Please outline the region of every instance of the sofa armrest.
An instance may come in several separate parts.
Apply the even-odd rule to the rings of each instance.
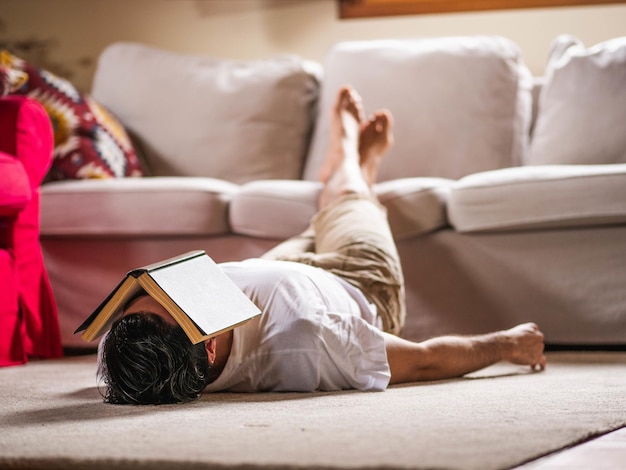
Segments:
[[[0,99],[0,150],[17,158],[28,176],[31,189],[38,188],[48,171],[52,162],[52,154],[54,145],[52,128],[50,120],[43,106],[35,100],[24,96],[5,96]]]
[[[0,217],[14,216],[26,206],[32,197],[28,176],[22,164],[13,156],[0,151]]]

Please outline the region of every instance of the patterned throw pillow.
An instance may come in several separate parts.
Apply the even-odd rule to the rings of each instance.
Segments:
[[[28,80],[28,76],[26,73],[3,66],[0,65],[0,96],[4,96],[14,92],[18,89]]]
[[[42,103],[50,118],[53,127],[55,144],[53,164],[48,176],[48,180],[127,177],[143,175],[138,157],[122,124],[103,106],[99,104],[88,95],[77,90],[70,82],[47,71],[40,69],[5,51],[0,51],[0,66],[27,74],[27,81],[14,93],[31,97]]]

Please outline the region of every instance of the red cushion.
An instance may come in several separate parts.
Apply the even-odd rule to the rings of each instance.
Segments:
[[[0,290],[0,367],[21,364],[26,362],[26,354],[22,345],[21,336],[21,322],[18,313],[19,309],[18,304],[18,292],[16,274],[13,263],[13,259],[8,250],[0,249],[0,286],[3,286]]]
[[[53,139],[50,121],[42,105],[35,100],[21,96],[4,96],[0,100],[0,150],[12,156],[17,156],[29,179],[31,188],[38,188],[51,165]]]
[[[31,199],[31,188],[28,177],[21,163],[13,156],[4,153],[0,150],[0,217],[13,216],[18,212],[22,210]]]
[[[4,152],[0,160],[17,179],[6,179],[16,184],[14,189],[29,198],[22,210],[16,213],[14,217],[0,217],[0,308],[0,365],[20,364],[29,356],[53,358],[62,355],[57,312],[39,244],[39,186],[49,167],[52,155],[52,131],[49,119],[41,104],[34,100],[20,96],[0,97],[0,151]],[[21,176],[18,167],[18,163],[22,170]],[[2,172],[0,178],[6,177]]]

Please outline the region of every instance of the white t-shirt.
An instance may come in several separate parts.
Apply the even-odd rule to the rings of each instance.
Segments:
[[[217,379],[206,387],[205,391],[304,391],[353,389],[366,390],[384,390],[389,383],[390,373],[382,334],[378,325],[374,307],[368,303],[362,293],[339,278],[321,269],[293,262],[253,259],[245,261],[219,264],[223,270],[262,311],[261,315],[234,330],[231,354],[223,371]]]

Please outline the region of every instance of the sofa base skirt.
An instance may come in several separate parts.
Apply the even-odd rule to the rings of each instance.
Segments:
[[[507,328],[523,322],[536,322],[545,334],[546,343],[554,345],[596,345],[613,346],[626,345],[626,226],[601,227],[474,234],[463,234],[450,230],[442,230],[426,236],[400,241],[399,248],[407,283],[407,320],[403,336],[413,341],[444,334],[475,334]]]
[[[523,322],[536,322],[544,332],[548,345],[624,346],[626,342],[626,226],[603,227],[478,234],[461,234],[447,229],[397,242],[406,281],[407,320],[402,337],[417,341],[444,334],[477,334],[507,328]],[[58,306],[63,345],[67,348],[94,348],[96,343],[86,343],[73,331],[99,304],[129,270],[195,249],[204,249],[217,262],[257,257],[277,244],[278,240],[229,235],[214,237],[148,238],[86,238],[44,237],[42,241],[44,257]]]

